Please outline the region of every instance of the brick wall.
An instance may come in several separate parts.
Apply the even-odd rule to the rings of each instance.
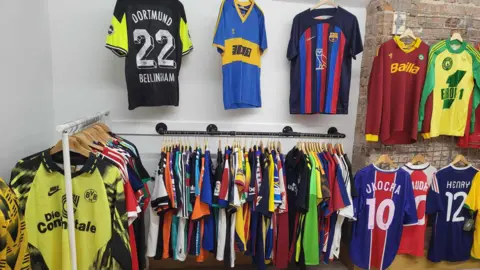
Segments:
[[[355,171],[376,160],[380,154],[386,153],[399,165],[406,163],[417,153],[422,153],[432,164],[438,168],[445,166],[454,158],[457,153],[462,153],[475,165],[480,169],[480,150],[466,150],[457,148],[454,139],[450,137],[442,137],[424,141],[419,135],[419,140],[415,144],[395,146],[385,146],[378,143],[366,143],[365,138],[365,123],[368,81],[374,55],[378,46],[391,38],[392,26],[394,11],[407,12],[406,26],[412,29],[417,37],[422,38],[428,45],[432,45],[438,41],[449,38],[453,31],[460,31],[464,40],[475,44],[480,41],[480,0],[371,0],[367,10],[366,31],[364,43],[364,50],[361,73],[361,81],[353,155],[353,164]]]

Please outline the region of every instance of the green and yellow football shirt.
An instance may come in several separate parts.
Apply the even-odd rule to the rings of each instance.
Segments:
[[[440,135],[463,136],[465,131],[467,120],[469,102],[473,92],[476,80],[477,86],[480,86],[480,54],[470,45],[464,42],[459,45],[452,44],[451,40],[444,40],[434,45],[430,48],[428,69],[420,103],[419,114],[418,128],[423,134],[424,138],[436,137]],[[480,93],[474,93],[472,105],[475,109],[480,102]],[[473,116],[471,121],[474,122]]]
[[[78,269],[131,269],[131,260],[126,209],[122,178],[119,170],[91,154],[88,159],[72,156],[72,185],[74,208],[76,245]],[[19,211],[25,216],[25,220],[32,266],[43,269],[58,270],[71,269],[66,206],[65,182],[63,173],[62,164],[57,163],[47,150],[37,156],[18,163],[12,172],[11,186],[19,198]]]

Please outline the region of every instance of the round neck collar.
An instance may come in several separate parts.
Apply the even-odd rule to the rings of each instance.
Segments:
[[[456,54],[460,53],[464,51],[466,46],[466,42],[465,41],[460,44],[459,48],[456,49],[452,48],[453,42],[449,39],[446,40],[446,45],[449,52],[452,53]]]

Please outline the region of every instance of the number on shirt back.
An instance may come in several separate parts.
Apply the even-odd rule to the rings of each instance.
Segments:
[[[448,222],[452,221],[453,222],[459,222],[464,221],[464,217],[459,216],[466,199],[467,195],[467,193],[463,192],[458,192],[454,194],[450,192],[446,192],[446,194],[448,201],[447,212],[446,221]],[[461,197],[461,202],[452,217],[452,213],[453,201],[456,201],[458,197]]]
[[[155,35],[155,39],[150,35],[146,29],[135,29],[133,33],[134,43],[137,44],[143,44],[142,48],[137,52],[136,58],[137,68],[142,69],[153,69],[158,67],[174,69],[176,68],[176,61],[166,59],[171,55],[175,48],[175,40],[168,30],[160,29]],[[158,56],[157,61],[150,59],[146,59],[154,48],[155,46],[155,40],[160,44],[164,44],[164,45]]]
[[[369,212],[368,229],[373,230],[376,222],[377,227],[383,230],[387,230],[390,226],[393,220],[395,209],[395,205],[392,199],[384,199],[379,205],[377,210],[376,208],[376,198],[367,199],[367,204],[369,207]],[[388,216],[385,222],[384,218],[385,211],[388,211]]]

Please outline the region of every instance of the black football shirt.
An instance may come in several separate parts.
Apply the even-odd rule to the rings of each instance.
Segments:
[[[126,57],[125,71],[128,93],[129,110],[142,106],[157,106],[168,105],[179,106],[179,87],[178,78],[182,60],[182,56],[188,54],[193,48],[189,33],[185,11],[182,3],[177,0],[117,0],[111,24],[109,28],[106,43],[106,47],[120,57]]]

